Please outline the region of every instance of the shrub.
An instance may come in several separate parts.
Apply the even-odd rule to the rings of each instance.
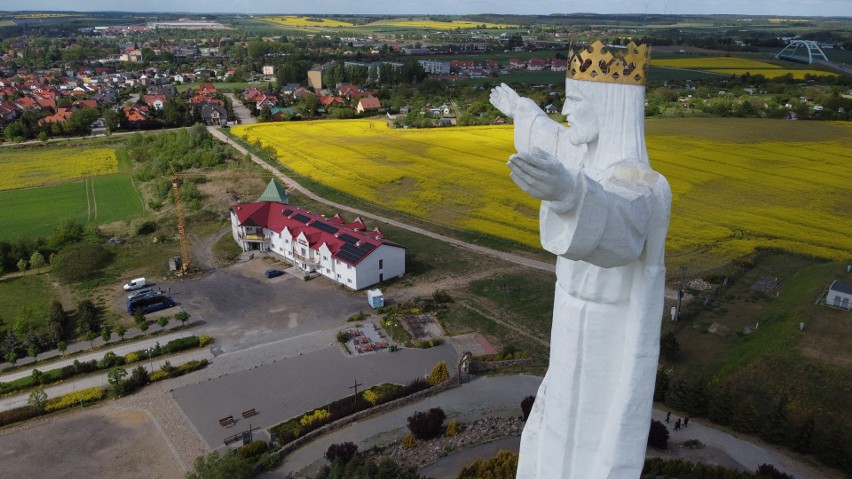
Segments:
[[[98,369],[107,369],[124,364],[125,360],[111,351],[106,353],[102,359],[98,363]]]
[[[309,426],[314,423],[328,419],[330,415],[327,409],[318,409],[311,413],[303,415],[299,422],[303,426]]]
[[[162,354],[168,354],[195,348],[200,346],[200,338],[196,336],[187,336],[189,337],[180,338],[170,341],[166,345],[161,348]]]
[[[453,301],[449,294],[446,290],[440,289],[442,290],[437,290],[433,292],[432,297],[433,301],[438,304],[449,303]]]
[[[441,361],[434,366],[432,371],[429,375],[427,381],[430,386],[434,386],[448,380],[449,378],[449,374],[446,363],[445,361]]]
[[[682,445],[687,448],[690,449],[701,449],[705,447],[705,445],[700,441],[696,439],[689,439],[691,440],[684,441]]]
[[[324,456],[331,463],[338,461],[342,464],[347,464],[358,451],[358,446],[351,442],[345,442],[341,443],[332,444],[327,450]]]
[[[87,403],[94,402],[103,399],[105,395],[105,388],[98,386],[70,393],[60,397],[49,400],[45,406],[45,411],[50,412],[75,406],[80,404],[80,402]]]
[[[266,452],[268,445],[265,441],[261,440],[256,440],[248,444],[242,446],[237,449],[237,454],[242,458],[250,460]]]
[[[526,421],[530,415],[532,407],[533,407],[535,399],[535,395],[529,395],[524,398],[521,402],[521,407],[523,416],[523,420]]]
[[[200,360],[193,360],[186,363],[180,365],[172,371],[171,376],[175,377],[186,374],[196,371],[205,367],[209,364],[207,359]]]
[[[443,422],[447,416],[441,408],[432,408],[425,412],[416,412],[411,416],[407,418],[408,424],[408,428],[415,438],[421,440],[425,440],[437,437],[440,435],[443,429]]]
[[[340,330],[342,331],[338,331],[336,335],[336,339],[339,343],[344,344],[349,340],[349,336],[348,332],[344,331]]]
[[[130,364],[139,361],[140,357],[138,353],[137,352],[133,352],[126,354],[124,358],[126,364]]]
[[[669,432],[665,425],[661,422],[656,420],[651,420],[650,430],[648,438],[648,445],[660,449],[667,449],[667,444],[669,437]]]
[[[350,316],[347,320],[347,322],[357,322],[362,321],[365,317],[366,316],[363,312],[359,312]]]
[[[204,347],[212,342],[212,338],[205,334],[201,334],[198,338],[200,347]]]
[[[459,429],[457,421],[453,420],[451,421],[450,421],[445,431],[445,436],[452,437],[457,436],[459,432]]]
[[[145,235],[150,234],[156,232],[158,228],[158,224],[154,221],[145,221],[138,226],[136,230],[136,235]],[[153,209],[158,209],[157,207]]]
[[[169,373],[166,372],[161,370],[157,370],[150,374],[149,378],[150,382],[156,382],[165,379],[169,378]]]
[[[780,479],[794,479],[794,476],[784,473],[780,471],[772,465],[764,463],[759,466],[756,471],[757,476],[761,478]]]
[[[410,449],[416,446],[416,441],[415,437],[412,433],[408,433],[403,439],[402,443],[402,447],[405,449]]]
[[[75,282],[94,277],[98,275],[102,269],[112,261],[113,254],[101,245],[88,243],[78,243],[67,246],[60,251],[51,262],[51,271],[67,282]]]
[[[501,478],[505,478],[514,477],[518,466],[518,455],[509,451],[501,450],[492,458],[486,461],[479,459],[471,465],[463,467],[456,479],[477,479],[486,477]]]
[[[0,411],[0,427],[17,422],[27,420],[36,417],[42,413],[39,409],[31,405],[28,405],[5,411]]]
[[[378,404],[381,398],[378,393],[375,392],[371,389],[367,389],[369,390],[364,391],[363,396],[364,399],[374,405]]]

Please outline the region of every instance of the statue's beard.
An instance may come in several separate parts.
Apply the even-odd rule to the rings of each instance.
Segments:
[[[598,137],[598,130],[595,125],[589,126],[571,125],[567,132],[567,138],[574,146],[581,146],[596,141]]]

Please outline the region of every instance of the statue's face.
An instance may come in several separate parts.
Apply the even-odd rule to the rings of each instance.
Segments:
[[[582,92],[575,88],[568,88],[566,92],[566,96],[562,112],[565,116],[570,127],[568,131],[568,137],[571,142],[576,145],[591,143],[596,140],[598,136],[597,115],[592,104],[586,99]]]

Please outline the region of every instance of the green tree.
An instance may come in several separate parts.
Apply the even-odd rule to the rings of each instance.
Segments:
[[[185,475],[186,479],[248,479],[252,477],[252,470],[251,465],[248,461],[229,451],[222,455],[215,451],[205,456],[200,456],[196,459],[192,470]]]
[[[760,431],[760,437],[770,443],[777,444],[785,444],[791,427],[788,417],[788,400],[786,396],[782,396],[777,402],[771,412],[764,418],[763,426]]]
[[[38,271],[45,263],[45,257],[37,250],[32,253],[30,260],[30,266]]]
[[[138,321],[138,326],[141,331],[146,331],[149,329],[149,325],[148,321],[143,318],[139,323]]]
[[[16,352],[12,351],[11,351],[6,354],[5,359],[8,362],[14,367],[17,361],[18,357]]]
[[[190,315],[187,311],[181,311],[175,314],[175,319],[181,322],[182,325],[185,325],[186,321],[189,319]]]
[[[170,321],[168,316],[161,316],[161,317],[157,319],[157,323],[160,327],[164,329],[168,325]]]
[[[28,404],[32,406],[38,410],[43,412],[48,399],[48,397],[46,393],[42,387],[38,387],[31,392],[28,398]]]
[[[38,346],[34,344],[30,344],[27,350],[28,355],[33,358],[35,363],[37,361],[37,357],[40,351],[39,350]]]
[[[660,340],[660,353],[663,358],[670,361],[676,361],[680,353],[680,347],[675,334],[673,330],[670,330],[663,334]]]
[[[117,327],[116,332],[120,339],[121,340],[123,341],[126,333],[127,331],[127,327],[122,324]]]
[[[26,271],[28,264],[26,260],[22,258],[17,262],[17,267],[20,272],[22,272]]]
[[[112,332],[108,325],[101,328],[101,337],[104,342],[108,344],[112,337]]]
[[[90,343],[90,348],[94,350],[93,341],[99,336],[93,331],[90,330],[84,334],[84,340],[89,341]]]
[[[108,381],[112,386],[117,395],[121,393],[123,384],[124,378],[128,376],[128,372],[123,367],[117,367],[110,370],[108,374]]]
[[[113,254],[100,244],[80,243],[76,243],[65,247],[57,254],[52,264],[52,272],[57,274],[60,278],[66,281],[73,282],[79,281],[97,276],[103,268],[109,264],[113,258]]]
[[[64,341],[59,341],[57,344],[57,348],[61,353],[64,356],[67,349],[67,343]]]
[[[739,432],[750,434],[756,433],[761,429],[760,424],[760,413],[756,406],[751,396],[747,396],[739,405],[734,412],[732,419],[732,425],[733,429]]]

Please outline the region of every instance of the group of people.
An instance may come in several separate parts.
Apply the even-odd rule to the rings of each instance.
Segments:
[[[674,426],[674,430],[677,431],[688,426],[689,420],[690,420],[688,416],[683,419],[683,421],[679,418],[675,421]],[[670,424],[671,414],[671,410],[666,415],[665,422]]]

